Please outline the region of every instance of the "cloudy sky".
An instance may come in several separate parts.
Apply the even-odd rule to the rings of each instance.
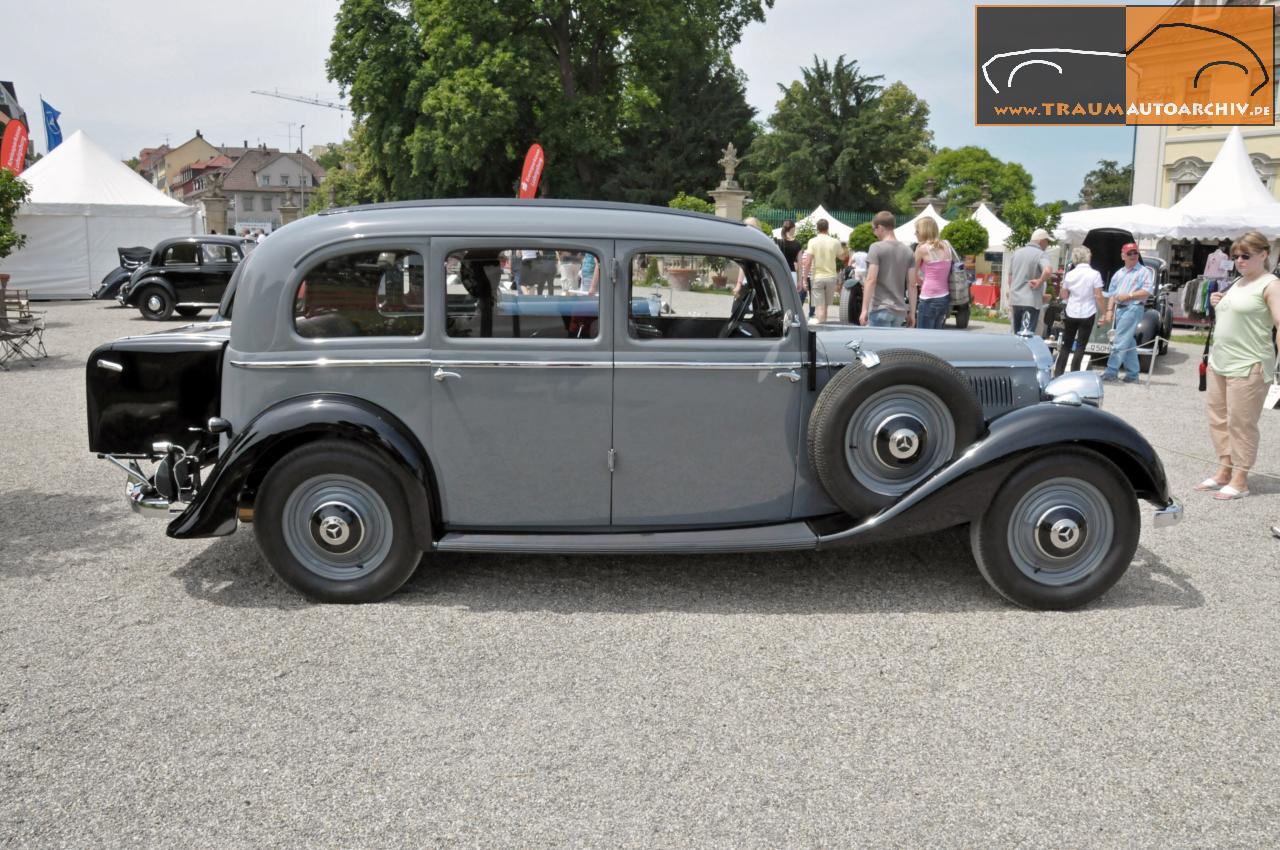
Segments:
[[[61,112],[64,136],[80,128],[111,153],[127,159],[143,147],[184,141],[198,129],[214,144],[264,143],[277,147],[310,145],[340,140],[346,127],[341,112],[252,94],[256,88],[324,98],[337,96],[337,87],[326,79],[324,66],[339,0],[221,0],[215,3],[177,2],[159,6],[134,0],[47,0],[22,4],[22,15],[11,18],[0,59],[0,79],[15,81],[20,100],[38,125],[40,94]],[[764,120],[779,96],[777,84],[791,82],[816,56],[833,62],[840,54],[857,59],[865,72],[904,82],[932,106],[931,126],[938,146],[983,145],[1002,159],[1019,161],[1032,173],[1039,200],[1075,199],[1084,175],[1101,158],[1130,161],[1134,132],[1123,128],[980,128],[974,126],[973,4],[945,2],[851,3],[846,0],[777,0],[765,23],[751,26],[733,56],[748,78],[748,99]],[[33,126],[37,148],[44,149],[43,131]]]

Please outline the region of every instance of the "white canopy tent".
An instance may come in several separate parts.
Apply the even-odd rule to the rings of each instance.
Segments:
[[[829,223],[829,234],[843,242],[847,242],[853,228],[838,220],[820,204],[809,214],[796,222],[798,227],[807,223],[815,226],[818,219],[825,218]],[[773,236],[778,239],[781,235],[781,227],[773,229]]]
[[[15,228],[27,236],[26,246],[0,262],[0,270],[11,275],[10,287],[29,290],[33,299],[87,298],[102,277],[119,264],[117,246],[152,246],[163,238],[198,233],[197,209],[162,194],[129,168],[95,144],[79,130],[21,175],[32,188],[29,202],[21,207],[15,217]]]
[[[895,236],[898,240],[909,244],[916,242],[915,227],[916,222],[922,218],[932,218],[937,222],[939,231],[950,222],[939,215],[931,203],[914,218],[895,229]]]
[[[1090,230],[1101,228],[1116,228],[1130,231],[1137,239],[1157,239],[1167,236],[1175,226],[1176,220],[1172,210],[1145,204],[1085,210],[1064,213],[1054,233],[1056,239],[1080,243]]]
[[[1204,239],[1235,238],[1250,230],[1260,231],[1269,239],[1280,239],[1280,204],[1262,182],[1250,160],[1239,127],[1233,127],[1206,174],[1187,195],[1169,210],[1177,218],[1172,229],[1167,235],[1171,238]]]
[[[1005,249],[1005,244],[1012,233],[1011,228],[999,219],[983,202],[973,214],[972,218],[980,224],[987,230],[989,237],[987,251],[1003,253]]]

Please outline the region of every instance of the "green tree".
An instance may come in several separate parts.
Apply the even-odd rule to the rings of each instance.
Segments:
[[[1033,231],[1039,228],[1051,233],[1061,220],[1062,211],[1060,203],[1056,202],[1040,206],[1026,200],[1020,200],[1005,205],[1002,211],[1003,220],[1011,228],[1012,233],[1005,243],[1005,247],[1010,250],[1027,244]]]
[[[367,130],[357,144],[379,199],[453,195],[511,195],[526,148],[537,140],[548,154],[542,182],[549,195],[595,197],[639,191],[638,180],[617,177],[618,167],[638,162],[663,143],[670,126],[654,121],[679,109],[672,93],[684,97],[705,79],[690,71],[695,50],[729,74],[726,54],[749,22],[761,20],[772,0],[686,0],[678,14],[657,0],[620,5],[613,0],[344,0],[339,11],[327,67],[330,77],[349,92],[353,112]],[[691,155],[700,164],[719,157],[715,146]],[[638,160],[626,146],[637,141],[637,133],[647,133]],[[651,199],[658,203],[674,188],[668,183]],[[671,156],[690,156],[677,148]]]
[[[913,172],[893,198],[899,212],[912,211],[912,202],[926,193],[927,179],[934,178],[936,194],[943,199],[943,208],[937,211],[944,214],[949,207],[967,209],[982,197],[982,184],[987,184],[993,202],[998,206],[1021,200],[1034,202],[1033,182],[1030,175],[1021,164],[1001,161],[985,149],[977,146],[967,146],[956,149],[943,148],[931,157],[923,168]]]
[[[963,218],[952,221],[942,229],[940,236],[951,244],[957,253],[962,257],[982,254],[986,251],[989,244],[989,234],[986,228],[972,218]]]
[[[801,69],[802,79],[780,87],[782,95],[768,123],[768,131],[757,137],[746,158],[744,183],[775,206],[808,208],[818,204],[849,209],[873,209],[887,206],[894,190],[912,170],[922,167],[930,155],[932,137],[927,128],[929,107],[900,82],[882,88],[882,77],[862,74],[857,62],[840,56],[834,66],[815,57],[813,67]]]
[[[1085,176],[1080,194],[1080,200],[1094,207],[1125,206],[1131,204],[1133,176],[1133,164],[1120,167],[1116,161],[1103,159],[1098,161],[1098,166]]]
[[[7,169],[0,167],[0,259],[8,256],[14,251],[21,248],[26,243],[26,236],[13,228],[13,221],[20,207],[30,196],[30,186],[19,177]]]
[[[691,196],[682,191],[678,195],[667,202],[668,207],[676,209],[710,214],[714,213],[715,209],[714,205],[708,201],[703,200],[697,197]]]
[[[848,240],[848,247],[853,251],[866,251],[876,240],[871,222],[863,222],[854,227]]]
[[[376,188],[379,178],[376,168],[369,164],[363,155],[357,140],[364,136],[367,129],[357,123],[352,130],[352,140],[341,144],[330,144],[327,151],[316,161],[327,170],[321,184],[308,200],[306,214],[313,214],[332,207],[352,206],[387,199]]]

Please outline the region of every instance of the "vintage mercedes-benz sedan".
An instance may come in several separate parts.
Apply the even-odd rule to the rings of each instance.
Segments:
[[[769,237],[738,222],[644,206],[570,201],[465,200],[390,204],[330,211],[283,227],[242,262],[213,322],[104,344],[87,361],[89,448],[127,470],[127,499],[138,512],[169,517],[168,535],[179,539],[226,535],[251,522],[266,560],[285,582],[316,601],[359,602],[381,599],[399,588],[424,560],[452,552],[673,553],[815,550],[968,526],[977,568],[995,590],[1019,605],[1042,608],[1074,608],[1103,594],[1126,571],[1139,541],[1139,498],[1154,505],[1156,527],[1180,519],[1159,458],[1140,432],[1099,408],[1103,392],[1096,374],[1074,373],[1050,382],[1051,355],[1039,338],[807,324],[783,256]]]
[[[244,254],[247,240],[232,236],[205,235],[179,237],[163,240],[152,250],[149,261],[135,268],[115,299],[120,305],[136,307],[145,318],[160,321],[169,319],[175,311],[182,317],[193,318],[204,309],[218,307],[233,274]]]

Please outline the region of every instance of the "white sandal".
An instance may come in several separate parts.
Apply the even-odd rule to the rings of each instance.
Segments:
[[[1219,491],[1224,485],[1217,482],[1214,478],[1210,477],[1199,484],[1195,486],[1194,490],[1199,491]]]
[[[1221,489],[1214,497],[1215,500],[1223,501],[1239,499],[1249,496],[1251,492],[1247,489],[1243,490],[1239,490],[1229,485],[1224,485]]]

